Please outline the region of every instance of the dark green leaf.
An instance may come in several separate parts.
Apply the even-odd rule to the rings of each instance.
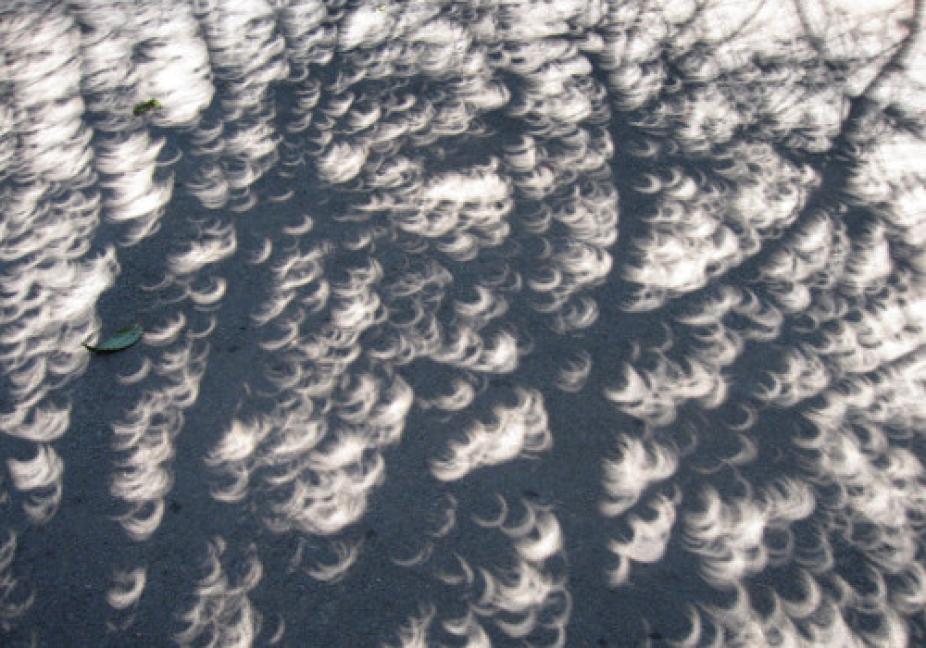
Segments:
[[[161,106],[160,102],[156,99],[149,99],[149,100],[135,104],[133,111],[134,116],[140,116],[146,114],[151,111],[160,108]]]
[[[112,336],[96,346],[84,344],[85,348],[93,352],[100,353],[106,353],[118,351],[128,348],[138,342],[142,336],[143,330],[139,324],[135,324],[118,330]]]

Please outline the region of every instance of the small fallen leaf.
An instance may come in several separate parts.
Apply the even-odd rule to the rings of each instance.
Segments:
[[[135,104],[133,110],[133,114],[136,116],[140,116],[146,114],[151,111],[162,107],[160,103],[157,99],[151,99]]]
[[[99,353],[108,353],[123,350],[133,345],[139,341],[143,334],[143,328],[137,323],[130,326],[122,328],[116,331],[113,336],[98,345],[92,346],[85,343],[83,346],[92,352]]]

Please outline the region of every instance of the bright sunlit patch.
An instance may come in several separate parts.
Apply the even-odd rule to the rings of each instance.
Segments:
[[[465,442],[450,442],[449,458],[433,460],[431,470],[437,478],[446,481],[460,479],[477,468],[505,463],[521,455],[527,456],[549,449],[552,443],[552,436],[548,428],[547,415],[541,395],[537,391],[517,390],[517,401],[514,406],[500,405],[493,409],[495,420],[488,424],[476,421],[467,433]]]

